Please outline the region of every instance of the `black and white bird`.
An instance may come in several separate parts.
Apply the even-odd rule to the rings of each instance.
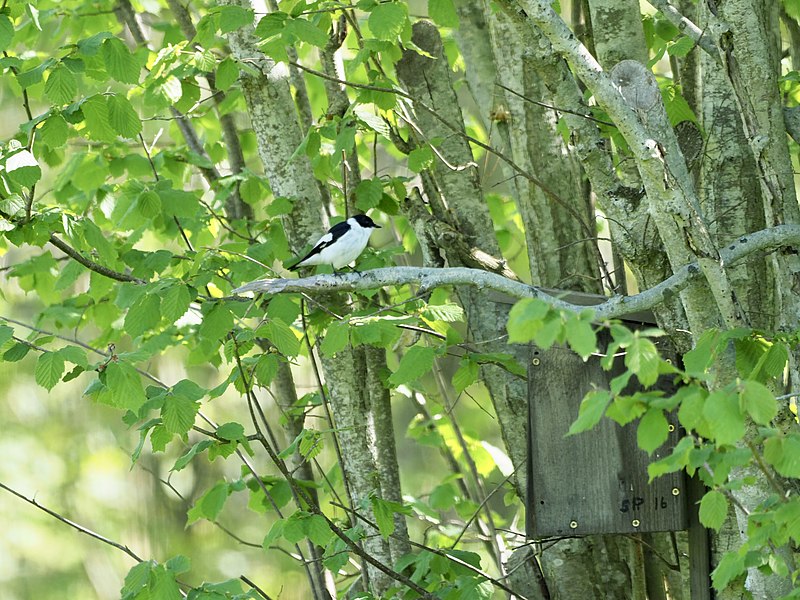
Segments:
[[[309,253],[288,269],[293,271],[301,267],[313,265],[332,265],[334,272],[353,262],[364,250],[374,229],[381,228],[370,217],[364,214],[360,214],[352,217],[331,227],[327,233],[320,238]]]

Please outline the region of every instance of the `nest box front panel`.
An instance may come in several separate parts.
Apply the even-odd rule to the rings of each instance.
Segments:
[[[680,438],[676,419],[671,419],[669,439],[650,457],[636,445],[636,421],[624,427],[604,417],[593,430],[565,437],[570,426],[577,417],[580,403],[585,394],[593,388],[608,388],[608,381],[620,373],[622,368],[606,372],[602,370],[599,358],[592,357],[586,362],[565,347],[554,347],[546,351],[534,349],[528,372],[530,421],[529,436],[527,534],[532,538],[603,533],[627,533],[678,530],[687,528],[686,491],[683,473],[668,474],[648,483],[647,465],[669,454]]]

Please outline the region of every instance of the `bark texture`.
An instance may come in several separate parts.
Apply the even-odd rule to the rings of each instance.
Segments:
[[[294,199],[292,212],[283,220],[287,238],[292,240],[292,250],[298,253],[307,240],[314,239],[326,229],[322,207],[322,197],[307,158],[303,155],[293,156],[303,137],[289,85],[289,71],[282,65],[277,65],[258,50],[252,27],[244,27],[229,34],[228,39],[233,55],[257,70],[256,75],[243,71],[240,80],[265,172],[275,195]],[[342,451],[343,471],[352,507],[365,516],[366,521],[360,522],[366,533],[363,543],[364,551],[385,565],[393,565],[389,545],[369,523],[375,522],[369,499],[373,493],[382,499],[380,475],[368,440],[376,437],[367,435],[372,428],[369,422],[370,391],[358,383],[365,381],[367,374],[363,348],[341,352],[322,361],[324,374],[335,422],[336,435]],[[367,563],[363,571],[363,587],[381,595],[394,581],[381,570]],[[249,9],[249,2],[242,0],[238,4]]]

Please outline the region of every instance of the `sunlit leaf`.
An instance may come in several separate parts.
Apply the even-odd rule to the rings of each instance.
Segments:
[[[416,345],[407,350],[401,360],[397,370],[390,376],[389,380],[392,385],[399,385],[411,382],[423,376],[432,368],[435,355],[435,349],[431,347]]]
[[[36,383],[50,391],[60,379],[63,373],[65,366],[63,357],[58,352],[44,352],[39,357],[37,361],[34,373]]]
[[[370,30],[377,38],[391,41],[399,36],[406,24],[407,20],[407,9],[405,4],[397,2],[386,2],[377,5],[371,11],[368,19],[368,23]]]
[[[102,54],[108,74],[116,80],[122,83],[134,84],[138,83],[140,68],[136,59],[121,40],[117,38],[111,37],[102,42]]]
[[[699,515],[700,521],[704,526],[718,531],[721,527],[727,515],[728,509],[728,502],[723,493],[713,490],[706,493],[700,502]]]
[[[71,71],[62,65],[51,70],[45,85],[45,93],[50,101],[59,105],[66,104],[72,101],[77,92],[77,80]]]

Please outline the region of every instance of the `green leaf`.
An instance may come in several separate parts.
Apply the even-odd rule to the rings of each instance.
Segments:
[[[728,444],[733,445],[742,439],[745,433],[745,427],[744,418],[740,410],[738,396],[726,390],[719,390],[714,392],[706,399],[703,409],[703,414],[710,428],[717,446]]]
[[[600,420],[611,399],[610,391],[605,390],[592,390],[586,394],[580,405],[578,418],[573,422],[568,431],[567,435],[572,435],[592,429]]]
[[[279,352],[287,356],[296,356],[300,350],[300,341],[291,327],[282,321],[277,319],[271,319],[267,325],[267,329],[270,341],[275,345]]]
[[[269,216],[278,216],[288,214],[293,210],[293,202],[291,199],[283,197],[279,197],[273,199],[267,206],[266,211]]]
[[[194,401],[200,400],[209,392],[192,380],[186,379],[182,379],[173,386],[171,391],[177,395],[183,396]]]
[[[683,360],[685,371],[691,376],[700,378],[704,377],[715,356],[717,346],[719,339],[719,332],[714,330],[708,330],[701,335],[694,348],[684,355]]]
[[[114,79],[122,83],[135,84],[139,81],[140,66],[134,56],[120,39],[111,37],[105,40],[102,44],[102,54],[108,74]]]
[[[161,198],[157,192],[150,190],[146,190],[137,197],[136,208],[142,216],[149,219],[157,216],[161,214],[162,208]]]
[[[286,26],[286,32],[294,35],[300,40],[321,48],[324,48],[329,41],[328,34],[307,20],[301,18],[297,18],[288,22]]]
[[[405,27],[407,20],[407,7],[403,4],[394,2],[380,3],[372,9],[368,21],[369,29],[376,38],[389,41],[393,41],[398,37]]]
[[[425,318],[433,321],[456,322],[464,320],[464,311],[462,307],[456,304],[448,303],[449,304],[430,305],[432,304],[426,305],[423,315]]]
[[[355,188],[356,202],[356,207],[363,211],[366,211],[378,205],[383,195],[383,186],[380,178],[362,180]]]
[[[460,394],[477,380],[479,373],[479,365],[465,356],[461,361],[458,370],[452,375],[452,384],[456,394]]]
[[[313,460],[322,450],[324,446],[324,439],[318,431],[309,429],[305,429],[302,433],[298,448],[300,455],[308,461]]]
[[[116,140],[116,134],[109,122],[108,105],[103,95],[94,95],[84,101],[81,105],[81,111],[83,114],[87,133],[89,138],[100,141],[110,142]]]
[[[282,533],[284,538],[293,544],[298,542],[306,536],[306,532],[304,527],[304,523],[306,519],[306,514],[300,511],[297,511],[288,519]]]
[[[60,148],[65,145],[69,135],[69,128],[65,119],[59,114],[54,114],[45,120],[42,126],[37,129],[37,139],[52,149]]]
[[[786,345],[781,342],[775,341],[770,346],[765,356],[759,362],[760,370],[769,377],[776,378],[780,377],[783,373],[785,367],[788,360],[788,351]]]
[[[37,30],[41,32],[42,28],[39,17],[40,13],[39,9],[31,3],[25,3],[25,11],[31,22]]]
[[[183,396],[172,394],[168,394],[165,399],[161,412],[164,425],[169,432],[174,434],[183,435],[187,433],[194,423],[195,417],[199,409],[199,404],[192,400]]]
[[[51,71],[46,82],[44,90],[48,98],[53,104],[62,105],[70,103],[77,92],[77,80],[71,71],[63,65],[60,65]]]
[[[151,571],[150,584],[150,591],[149,600],[182,600],[183,598],[179,586],[175,579],[175,574],[171,571],[167,570],[163,565],[159,565]]]
[[[126,409],[136,412],[145,401],[146,397],[139,373],[129,364],[122,362],[111,362],[105,368],[105,383],[110,393],[113,405],[119,408]]]
[[[145,561],[139,563],[130,569],[125,577],[123,587],[121,591],[122,597],[126,598],[130,597],[133,598],[137,592],[147,585],[153,565],[153,561]]]
[[[104,40],[105,40],[113,36],[109,31],[103,31],[77,42],[78,49],[80,53],[86,56],[92,56],[96,55]]]
[[[13,328],[7,325],[0,324],[0,348],[7,342],[12,339],[14,330]]]
[[[289,325],[295,322],[300,313],[300,308],[299,304],[289,297],[285,295],[277,295],[270,300],[267,310],[267,316],[271,319],[278,319]]]
[[[229,56],[218,65],[216,73],[216,82],[218,89],[227,92],[230,88],[238,79],[240,70],[237,62],[231,58]]]
[[[40,180],[42,173],[40,166],[31,152],[26,149],[22,149],[9,156],[5,162],[5,169],[11,179],[20,186],[30,188]]]
[[[625,357],[625,365],[635,373],[640,382],[644,387],[648,387],[654,384],[658,380],[660,358],[656,347],[654,343],[648,339],[636,335],[627,349]]]
[[[334,535],[327,522],[323,516],[314,514],[309,517],[305,521],[305,526],[308,538],[317,546],[324,547],[329,543]]]
[[[83,349],[76,346],[66,346],[58,350],[58,354],[67,361],[87,369],[89,365],[86,353]]]
[[[373,496],[370,500],[373,512],[377,526],[382,537],[386,539],[394,532],[395,526],[392,507],[390,502],[385,501],[377,497]]]
[[[623,426],[642,416],[647,411],[647,407],[639,394],[635,394],[631,396],[620,395],[615,397],[612,403],[606,410],[606,416]]]
[[[755,422],[761,425],[768,425],[776,415],[778,411],[778,407],[777,402],[774,396],[766,386],[755,381],[747,380],[743,382],[740,392],[740,401]]]
[[[11,44],[14,34],[14,28],[13,24],[6,14],[0,14],[0,52],[7,50]]]
[[[276,12],[271,12],[260,19],[255,31],[256,35],[265,40],[278,34],[282,33],[290,16],[284,12],[278,11]]]
[[[441,27],[458,28],[459,24],[458,15],[454,5],[453,0],[428,0],[428,14],[432,21]]]
[[[170,470],[173,471],[179,471],[186,467],[196,455],[212,446],[215,442],[212,440],[202,440],[202,441],[195,443],[185,454],[178,458]]]
[[[501,367],[510,373],[522,377],[526,377],[527,373],[525,368],[515,359],[513,355],[505,353],[471,353],[469,358],[479,364],[495,364]]]
[[[435,352],[434,348],[416,345],[408,349],[402,358],[397,369],[389,378],[389,383],[393,386],[398,386],[418,379],[431,370],[435,356]]]
[[[165,563],[166,568],[175,574],[178,575],[182,573],[187,572],[191,569],[191,560],[187,557],[183,555],[178,555],[171,558]]]
[[[700,522],[706,527],[719,531],[727,516],[728,508],[728,502],[723,493],[713,490],[706,493],[700,502],[699,515]]]
[[[203,317],[203,322],[199,330],[200,337],[212,344],[218,345],[223,337],[229,333],[233,326],[233,316],[228,308],[223,303],[218,303]]]
[[[537,330],[541,327],[543,319],[547,316],[550,311],[550,306],[546,303],[540,300],[531,298],[526,298],[517,302],[511,309],[506,327],[509,335],[509,343],[527,343],[532,341]]]
[[[235,6],[224,6],[220,9],[219,16],[219,29],[221,33],[226,34],[240,29],[248,25],[252,26],[254,19],[254,13],[252,9]]]
[[[692,393],[688,393],[682,400],[678,413],[678,417],[681,424],[687,431],[694,431],[699,432],[698,427],[703,428],[707,426],[703,413],[705,402],[707,395],[707,391],[697,388]]]
[[[638,446],[650,454],[666,441],[669,431],[669,425],[661,409],[651,409],[644,414],[639,423],[637,431],[637,440]]]
[[[651,481],[657,477],[683,469],[688,464],[690,451],[694,448],[694,443],[692,438],[688,436],[681,439],[675,447],[670,455],[660,460],[650,463],[647,468],[648,474]]]
[[[781,526],[785,528],[788,535],[796,542],[800,540],[800,498],[795,496],[780,507],[775,514],[776,520],[780,522]]]
[[[26,344],[20,342],[15,344],[5,352],[3,356],[3,360],[9,362],[16,362],[20,360],[25,357],[30,350],[30,346]]]
[[[596,335],[589,321],[577,317],[568,319],[565,324],[565,332],[567,341],[573,351],[585,360],[593,353],[597,350],[597,346]]]
[[[687,36],[683,36],[676,40],[672,43],[667,45],[667,51],[671,56],[680,57],[685,57],[696,45],[693,39]]]
[[[564,331],[564,327],[561,314],[553,311],[549,313],[546,319],[542,322],[540,327],[534,330],[533,340],[536,345],[543,349],[548,349],[558,340],[562,338]]]
[[[275,521],[269,531],[264,538],[262,542],[262,546],[265,550],[269,550],[272,544],[281,537],[282,537],[285,526],[288,521],[284,519]]]
[[[345,321],[336,321],[329,326],[326,332],[320,347],[321,352],[326,356],[333,356],[347,346],[349,342],[350,324]]]
[[[131,337],[135,338],[150,330],[156,326],[160,319],[160,299],[158,295],[153,293],[145,293],[137,299],[128,311],[124,322],[125,330]]]
[[[58,352],[44,352],[38,358],[34,373],[36,383],[50,391],[60,379],[63,373],[65,366],[63,357]]]
[[[800,478],[800,437],[796,434],[790,434],[785,436],[775,436],[766,440],[764,444],[764,459],[773,466],[779,474],[785,477]]]
[[[230,494],[230,486],[225,482],[219,482],[205,493],[194,505],[188,512],[188,524],[191,524],[203,517],[210,521],[215,521],[221,512],[227,499]]]
[[[269,387],[277,373],[279,359],[273,354],[262,354],[259,358],[255,368],[255,374],[258,382],[261,386],[266,388]]]
[[[432,151],[429,147],[426,146],[418,148],[411,151],[408,156],[408,168],[412,171],[418,173],[428,168],[433,164],[434,156]]]
[[[44,72],[54,64],[55,60],[51,58],[41,63],[35,67],[26,71],[18,73],[16,76],[18,84],[24,89],[32,86],[38,83],[42,80]]]
[[[667,114],[670,120],[671,125],[674,126],[683,121],[697,122],[697,118],[686,100],[680,93],[678,86],[671,85],[661,90]]]
[[[229,422],[218,427],[216,432],[218,437],[230,441],[237,441],[245,438],[244,429],[240,423],[234,422]]]
[[[712,583],[715,589],[720,591],[726,588],[731,581],[746,573],[746,569],[743,557],[736,551],[732,551],[724,554],[719,563],[712,573]]]
[[[142,130],[142,124],[138,115],[131,104],[125,96],[118,94],[107,97],[109,123],[112,129],[120,136],[124,138],[132,138],[138,135]]]
[[[167,289],[163,294],[161,298],[161,309],[162,317],[170,324],[174,323],[184,315],[189,308],[193,298],[189,288],[182,284],[175,284]]]
[[[434,510],[441,511],[446,511],[451,509],[454,505],[458,497],[454,487],[449,483],[445,483],[439,485],[433,489],[429,496],[429,504]]]

